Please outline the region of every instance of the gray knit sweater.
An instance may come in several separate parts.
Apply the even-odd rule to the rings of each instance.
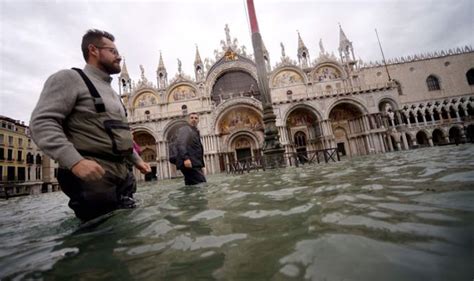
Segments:
[[[32,113],[30,124],[30,129],[33,140],[44,153],[58,162],[60,166],[70,169],[75,164],[84,158],[78,152],[67,138],[62,127],[69,114],[73,112],[96,112],[92,98],[86,85],[80,76],[76,71],[68,69],[69,70],[62,70],[50,76],[45,83],[38,102]],[[112,78],[106,73],[97,68],[87,64],[83,70],[97,89],[102,98],[107,111],[125,114],[120,98],[110,85]],[[130,160],[134,163],[138,162],[138,157],[135,153]]]

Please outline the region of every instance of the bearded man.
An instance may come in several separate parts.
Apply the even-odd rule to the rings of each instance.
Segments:
[[[120,63],[122,59],[114,43],[114,36],[106,31],[91,29],[83,36],[81,47],[86,66],[82,69],[75,68],[59,71],[48,78],[30,120],[30,129],[33,140],[44,153],[59,163],[58,180],[62,190],[70,199],[69,206],[82,221],[87,221],[120,208],[135,208],[133,196],[136,190],[136,180],[126,164],[132,164],[144,174],[151,171],[149,164],[144,162],[133,149],[133,140],[126,116],[126,110],[119,96],[111,87],[112,75],[121,72]]]

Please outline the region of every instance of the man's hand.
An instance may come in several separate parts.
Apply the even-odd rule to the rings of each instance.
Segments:
[[[74,165],[71,169],[72,173],[84,181],[96,181],[101,179],[105,173],[105,171],[97,162],[90,160],[86,159],[82,159]]]
[[[135,166],[142,174],[146,174],[151,172],[151,168],[150,165],[142,160],[135,164]]]
[[[187,168],[192,168],[192,163],[190,159],[188,159],[184,161],[184,166]]]

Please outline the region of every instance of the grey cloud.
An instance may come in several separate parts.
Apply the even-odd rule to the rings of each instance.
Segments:
[[[0,15],[1,30],[0,45],[0,114],[27,121],[44,82],[49,75],[63,68],[85,65],[80,50],[80,40],[86,30],[93,27],[108,30],[116,36],[118,48],[125,57],[130,76],[135,80],[140,78],[139,64],[143,64],[148,80],[155,81],[160,49],[168,72],[168,77],[172,78],[177,72],[177,57],[183,62],[183,71],[192,76],[196,43],[202,58],[213,58],[213,50],[220,48],[220,40],[225,39],[224,24],[229,24],[231,35],[239,40],[239,44],[247,47],[248,52],[252,52],[249,26],[243,1],[127,1],[42,1],[26,0],[21,1],[2,1]],[[281,53],[280,42],[284,43],[287,55],[296,60],[298,29],[310,52],[311,58],[316,59],[319,53],[319,39],[322,38],[326,51],[337,53],[339,38],[339,22],[354,46],[356,56],[365,61],[381,60],[374,28],[378,29],[387,58],[457,47],[461,45],[472,44],[474,25],[474,4],[473,0],[405,1],[276,1],[255,0],[260,29],[273,65],[279,61]]]

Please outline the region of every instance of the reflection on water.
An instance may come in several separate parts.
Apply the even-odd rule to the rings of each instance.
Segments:
[[[121,210],[81,227],[67,206],[67,199],[60,192],[0,201],[0,279],[85,280],[328,280],[473,280],[474,270],[474,145],[439,147],[365,157],[324,165],[316,165],[231,176],[221,175],[210,177],[208,185],[197,188],[183,187],[180,179],[142,185],[137,195],[141,206],[133,210]]]

